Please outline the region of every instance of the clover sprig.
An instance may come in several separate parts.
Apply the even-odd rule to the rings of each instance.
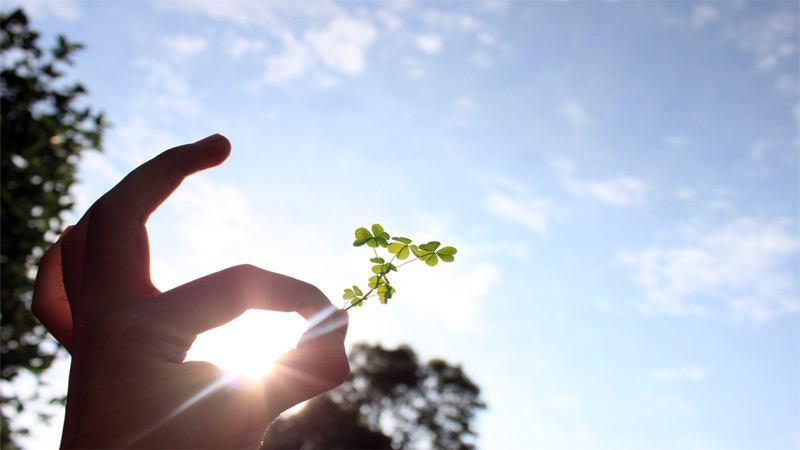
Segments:
[[[457,249],[451,246],[441,247],[440,241],[431,241],[417,246],[410,238],[389,235],[380,224],[373,224],[370,229],[362,227],[355,230],[355,237],[354,246],[360,247],[365,245],[373,249],[373,256],[370,260],[372,275],[368,280],[366,292],[356,285],[345,289],[342,298],[347,301],[343,309],[347,310],[356,306],[361,306],[368,298],[377,297],[381,304],[386,304],[396,292],[388,278],[389,272],[396,272],[398,268],[417,260],[425,262],[430,267],[436,266],[440,260],[444,262],[453,262]],[[388,261],[378,254],[378,248],[386,249],[392,256]],[[405,261],[395,266],[394,261]],[[413,254],[415,258],[407,259]]]

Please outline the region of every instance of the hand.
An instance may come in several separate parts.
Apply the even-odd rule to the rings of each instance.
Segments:
[[[149,215],[191,174],[221,164],[230,154],[230,144],[224,136],[214,135],[195,143],[173,148],[140,166],[91,206],[75,227],[70,227],[42,258],[32,304],[33,312],[72,355],[62,448],[257,448],[268,424],[286,409],[341,384],[350,373],[344,346],[348,318],[313,285],[248,265],[234,266],[162,293],[151,283],[149,271],[149,247],[145,224]],[[233,378],[208,362],[182,362],[197,334],[230,321],[249,308],[297,312],[312,323],[296,348],[280,358],[271,374],[256,383]],[[258,343],[244,342],[232,351],[248,351],[258,358]]]

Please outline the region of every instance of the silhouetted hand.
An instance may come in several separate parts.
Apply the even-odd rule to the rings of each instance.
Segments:
[[[72,355],[62,448],[257,448],[268,424],[287,408],[339,385],[350,373],[343,342],[347,326],[347,315],[336,309],[314,285],[248,265],[236,266],[204,277],[162,293],[150,281],[148,240],[145,224],[150,214],[192,173],[221,164],[230,153],[230,142],[218,134],[195,143],[170,149],[133,171],[101,198],[43,256],[36,282],[32,311]],[[258,383],[234,379],[209,362],[182,362],[196,335],[233,319],[249,308],[298,312],[312,324],[297,346],[278,361],[273,372]],[[246,351],[258,358],[258,342],[243,342],[231,352]]]

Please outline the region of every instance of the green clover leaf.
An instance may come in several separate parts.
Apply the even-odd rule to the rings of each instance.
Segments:
[[[353,243],[354,246],[361,246],[365,244],[370,247],[373,248],[381,247],[386,248],[389,244],[390,235],[386,232],[380,224],[373,224],[371,228],[372,232],[366,228],[362,227],[355,230],[355,240]]]
[[[401,260],[405,260],[410,255],[409,246],[410,240],[403,238],[399,238],[409,241],[404,243],[403,241],[390,243],[388,247],[388,251],[392,254],[396,255],[397,259]],[[394,236],[393,240],[398,240],[398,238]]]
[[[369,289],[365,292],[355,285],[344,290],[343,299],[347,300],[348,305],[345,309],[362,305],[369,298],[377,296],[381,304],[387,304],[397,291],[391,284],[388,278],[388,273],[397,271],[400,267],[419,259],[429,266],[437,266],[439,261],[448,262],[453,262],[457,251],[455,247],[442,245],[439,241],[430,241],[419,245],[413,244],[411,239],[399,236],[391,237],[380,224],[373,224],[370,228],[362,227],[356,228],[354,246],[367,246],[371,248],[374,256],[370,258],[372,275],[369,277],[367,285]],[[378,248],[386,248],[389,254],[393,255],[389,261],[382,256],[378,254]],[[412,253],[416,258],[407,260]],[[394,265],[395,260],[405,262]]]

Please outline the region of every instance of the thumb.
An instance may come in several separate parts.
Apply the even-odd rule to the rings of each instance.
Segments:
[[[285,354],[276,362],[272,374],[266,379],[265,392],[268,409],[275,411],[275,416],[293,406],[336,387],[345,381],[351,375],[344,343],[348,325],[348,314],[331,306],[321,311],[318,316],[310,320],[312,325],[302,336],[296,349]]]
[[[61,344],[69,351],[72,343],[72,335],[73,327],[71,311],[64,284],[62,272],[62,251],[61,244],[63,239],[69,232],[69,227],[45,254],[41,259],[35,282],[33,297],[31,305],[31,311]]]

